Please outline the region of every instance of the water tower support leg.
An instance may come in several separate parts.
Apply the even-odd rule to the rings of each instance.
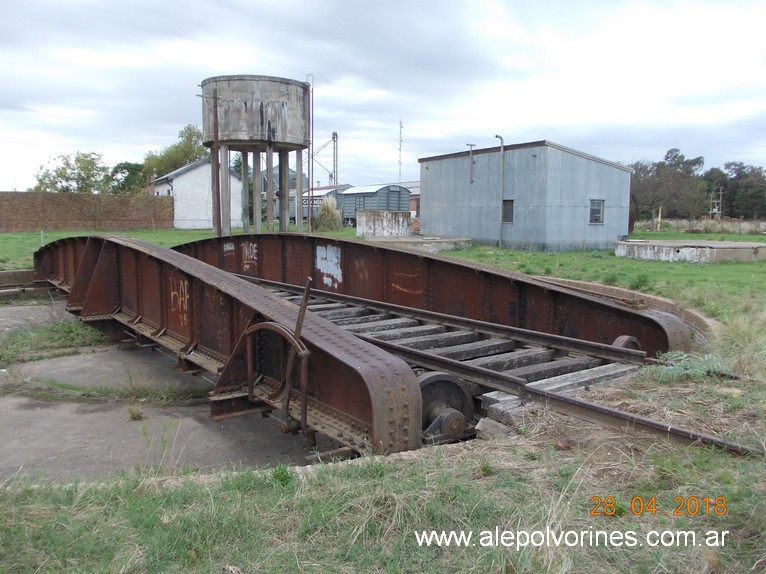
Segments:
[[[262,230],[262,205],[263,179],[261,171],[262,162],[261,157],[262,150],[260,148],[256,148],[254,152],[254,160],[253,164],[254,168],[253,212],[253,216],[254,232],[259,234]]]
[[[289,216],[289,150],[279,150],[279,185],[280,211],[279,216],[280,228],[280,232],[285,232],[288,230]]]
[[[302,149],[299,148],[296,152],[296,183],[295,206],[295,215],[297,230],[297,232],[302,233],[303,231],[303,183],[302,160]]]
[[[242,151],[241,174],[242,191],[241,192],[241,212],[243,233],[249,233],[249,160],[248,162],[249,152],[246,150]]]
[[[222,143],[221,148],[221,210],[222,234],[226,236],[231,235],[231,189],[230,166],[230,149],[228,145]]]

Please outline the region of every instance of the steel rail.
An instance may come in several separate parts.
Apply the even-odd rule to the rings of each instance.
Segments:
[[[541,346],[598,357],[606,360],[632,364],[643,365],[651,360],[644,351],[534,331],[522,328],[471,319],[403,306],[364,299],[357,297],[312,289],[311,294],[317,298],[366,308],[372,310],[420,320],[438,323],[444,326],[459,329],[465,329],[491,336],[512,339],[523,343]],[[242,279],[297,294],[302,290],[295,286],[278,282],[254,278],[246,275],[236,274]]]
[[[381,341],[369,336],[357,335],[361,338],[388,351],[413,364],[432,370],[445,371],[487,388],[507,392],[542,403],[567,414],[619,428],[627,426],[649,432],[656,435],[681,441],[685,444],[695,444],[714,445],[731,453],[741,455],[766,456],[766,452],[730,441],[663,422],[566,395],[529,386],[525,379],[473,365],[469,365],[456,360],[413,349],[387,341]]]
[[[735,455],[765,456],[766,452],[731,441],[639,415],[630,413],[574,397],[529,386],[526,379],[474,365],[362,334],[355,334],[359,338],[380,347],[412,364],[434,371],[444,371],[486,388],[511,393],[548,406],[563,413],[617,428],[633,428],[685,444],[713,445]],[[596,343],[569,339],[555,335],[536,333],[521,329],[497,325],[377,302],[372,302],[354,297],[324,292],[311,292],[317,299],[335,301],[438,323],[459,328],[473,328],[490,335],[517,338],[525,342],[589,354],[610,360],[644,364],[648,362],[644,353],[636,350],[613,347]],[[256,280],[246,276],[242,278],[298,295],[301,291],[293,286],[273,281]]]
[[[313,277],[315,289],[484,321],[597,342],[610,345],[620,336],[628,334],[640,341],[641,347],[651,355],[669,350],[688,349],[691,343],[689,329],[678,316],[655,309],[638,309],[596,296],[540,281],[531,276],[447,257],[376,243],[288,233],[241,235],[195,241],[173,248],[226,271],[302,286],[305,277]]]

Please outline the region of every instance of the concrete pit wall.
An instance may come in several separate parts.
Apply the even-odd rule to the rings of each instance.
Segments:
[[[617,241],[615,248],[615,255],[637,259],[669,262],[682,261],[701,263],[711,263],[729,261],[753,261],[766,260],[766,243],[719,241],[697,240],[686,241],[682,240],[652,241],[645,240]]]
[[[410,220],[410,213],[405,211],[387,211],[357,210],[356,214],[357,220],[357,237],[400,237],[411,235]]]

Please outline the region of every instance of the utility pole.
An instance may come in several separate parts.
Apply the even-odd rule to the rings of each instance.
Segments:
[[[500,234],[498,240],[498,246],[502,248],[504,212],[503,214],[504,204],[504,189],[505,185],[504,181],[505,177],[505,161],[504,140],[501,135],[494,136],[500,140],[500,161],[499,184],[500,230]]]
[[[467,147],[469,147],[469,177],[471,185],[474,181],[473,172],[473,164],[472,153],[473,149],[476,145],[477,144],[466,143]]]
[[[719,192],[719,216],[718,218],[720,222],[723,218],[723,214],[724,206],[723,202],[724,190],[723,186],[719,186],[718,190]]]
[[[307,104],[307,114],[309,121],[307,122],[308,164],[307,168],[308,184],[307,219],[308,232],[313,231],[313,174],[314,154],[313,137],[314,133],[313,122],[314,115],[313,102],[313,88],[314,78],[313,74],[307,74],[307,82],[309,86],[309,96]]]
[[[399,178],[398,182],[401,184],[402,176],[401,178],[402,160],[402,149],[403,137],[402,139],[403,125],[402,120],[400,120],[399,125]]]
[[[217,237],[222,237],[222,228],[220,184],[220,167],[219,144],[219,127],[218,104],[218,89],[213,89],[213,125],[214,133],[212,159],[212,203],[213,211],[212,216],[213,222],[213,227]]]
[[[338,172],[338,136],[337,132],[332,132],[333,152],[333,169],[331,185],[339,185]]]

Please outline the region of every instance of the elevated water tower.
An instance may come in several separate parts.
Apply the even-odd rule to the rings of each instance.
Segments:
[[[267,229],[273,232],[274,210],[274,169],[273,154],[277,152],[279,160],[280,231],[286,230],[289,219],[289,152],[296,152],[296,220],[298,231],[302,230],[302,152],[309,147],[310,138],[309,105],[310,87],[308,83],[283,78],[257,75],[228,75],[208,78],[201,82],[203,106],[203,144],[213,149],[213,190],[214,226],[220,221],[216,231],[227,236],[232,231],[228,216],[221,219],[221,213],[228,214],[231,198],[229,179],[230,152],[242,152],[242,222],[244,231],[248,232],[248,176],[249,154],[253,152],[255,172],[253,211],[254,232],[261,232],[261,204],[262,180],[260,176],[261,154],[266,154],[266,167]]]

